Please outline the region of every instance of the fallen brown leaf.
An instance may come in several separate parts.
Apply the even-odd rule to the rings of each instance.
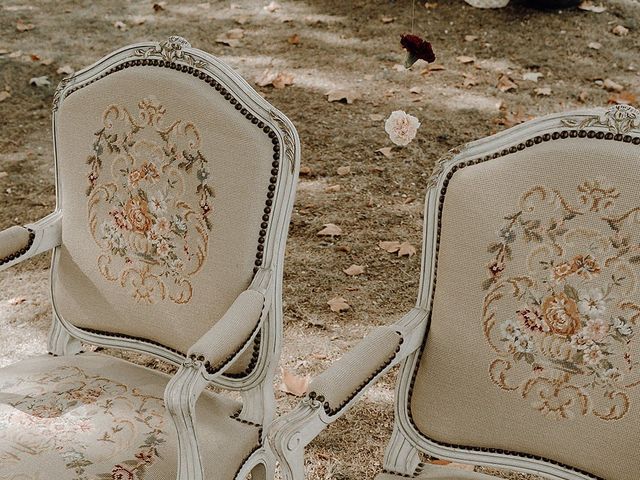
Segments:
[[[123,21],[119,21],[114,22],[113,26],[117,29],[122,31],[126,31],[127,30],[127,26]]]
[[[409,88],[409,92],[413,94],[419,94],[423,93],[423,91],[421,87],[416,86]]]
[[[339,313],[343,311],[349,310],[351,307],[343,297],[335,297],[326,302],[330,308],[333,312]]]
[[[17,305],[26,302],[26,298],[24,297],[12,297],[14,298],[10,298],[7,302],[11,305]]]
[[[325,224],[323,229],[322,229],[318,232],[317,233],[318,236],[329,236],[333,237],[342,235],[342,229],[338,226],[332,223],[328,223],[330,224]]]
[[[398,252],[401,246],[401,243],[397,241],[382,241],[378,243],[379,247],[389,253],[394,253]]]
[[[299,45],[300,43],[300,37],[297,33],[287,38],[287,40],[289,44],[294,45]]]
[[[11,97],[11,95],[9,91],[3,90],[4,91],[0,91],[0,102],[1,102]],[[0,174],[3,173],[7,174],[5,173],[7,172],[0,172]]]
[[[51,83],[48,78],[47,76],[42,76],[38,77],[33,77],[29,80],[29,84],[38,87],[45,87],[51,85]]]
[[[580,10],[589,11],[593,13],[601,13],[605,11],[606,11],[606,7],[605,7],[601,5],[595,5],[592,1],[588,0],[585,0],[581,2],[581,3],[578,7]]]
[[[279,9],[281,8],[279,4],[274,1],[271,1],[268,6],[263,7],[265,11],[270,12],[268,13],[273,13]]]
[[[360,98],[360,94],[354,90],[348,89],[333,89],[326,93],[327,98],[329,102],[341,102],[351,104],[356,100]]]
[[[299,174],[303,176],[312,174],[312,169],[309,167],[305,165],[303,165],[300,167]]]
[[[297,375],[288,369],[282,368],[282,382],[280,386],[281,391],[298,397],[302,397],[306,394],[311,378],[309,375],[301,376]]]
[[[381,21],[384,25],[385,24],[391,23],[395,21],[395,17],[386,16],[382,16],[384,17],[381,17]]]
[[[403,242],[400,246],[398,250],[398,255],[399,257],[403,256],[407,256],[410,257],[416,254],[416,249],[414,246],[407,242]]]
[[[526,81],[529,81],[538,82],[539,79],[544,76],[542,73],[538,72],[527,72],[522,75],[522,79]]]
[[[518,87],[516,83],[511,80],[507,75],[502,75],[499,79],[497,85],[496,85],[498,89],[502,92],[508,92],[512,90],[516,90]]]
[[[287,72],[282,71],[278,72],[267,69],[262,74],[256,81],[257,85],[261,87],[268,86],[270,85],[277,89],[282,89],[294,83],[294,76]]]
[[[152,5],[154,12],[160,12],[165,10],[167,2],[165,1],[160,1],[162,2],[157,2]]]
[[[467,42],[473,42],[477,40],[478,38],[478,36],[472,35],[465,35],[464,40]]]
[[[616,82],[608,78],[604,80],[603,84],[603,88],[608,91],[613,92],[620,92],[624,90],[624,87]]]
[[[629,29],[621,25],[617,25],[612,29],[612,33],[618,36],[627,36],[629,33]]]
[[[225,45],[232,47],[240,46],[241,42],[240,41],[244,36],[244,30],[239,28],[235,28],[221,34],[216,37],[216,42]]]
[[[608,104],[615,104],[634,105],[638,104],[638,100],[636,96],[632,93],[628,91],[621,91],[623,92],[618,92],[611,95],[608,99]]]
[[[584,90],[582,90],[578,95],[578,99],[581,103],[585,103],[588,99],[588,92]]]
[[[457,56],[456,59],[459,63],[466,64],[474,63],[475,62],[475,58],[474,57],[466,56]]]
[[[535,88],[534,91],[537,96],[550,96],[552,92],[550,87],[538,87],[540,88]]]
[[[598,42],[591,42],[587,45],[589,49],[599,50],[602,48],[602,44]]]
[[[57,69],[56,73],[64,75],[71,75],[76,71],[69,65],[64,65]]]
[[[379,114],[370,114],[369,117],[371,121],[381,121],[385,119],[385,118],[383,115]]]
[[[17,19],[19,20],[16,23],[16,30],[19,32],[23,32],[32,30],[35,28],[34,24],[25,22],[21,19]]]
[[[350,166],[342,166],[337,168],[337,173],[339,176],[343,176],[347,175],[351,173],[351,169]]]
[[[341,186],[339,185],[330,185],[332,186],[328,186],[325,188],[325,192],[329,193],[333,193],[338,192],[341,190]]]
[[[365,268],[362,266],[354,264],[347,268],[342,271],[349,276],[356,276],[365,273]]]

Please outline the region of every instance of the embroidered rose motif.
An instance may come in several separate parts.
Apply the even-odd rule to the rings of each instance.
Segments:
[[[103,277],[128,289],[137,302],[150,304],[167,299],[179,304],[189,302],[193,294],[192,277],[198,273],[207,258],[211,221],[213,190],[208,184],[209,177],[208,162],[200,150],[200,134],[193,124],[179,120],[165,123],[166,109],[151,98],[138,103],[138,118],[134,118],[124,106],[112,105],[103,114],[104,127],[97,132],[92,154],[87,161],[91,168],[87,193],[90,231],[101,252],[97,260],[98,268]]]
[[[558,192],[539,185],[522,194],[518,211],[504,217],[505,223],[497,230],[497,241],[489,245],[488,252],[493,255],[486,265],[487,277],[482,286],[486,293],[484,304],[484,336],[497,356],[489,368],[490,379],[504,391],[517,391],[542,413],[564,419],[590,414],[605,420],[621,419],[631,408],[630,389],[640,387],[640,362],[636,332],[640,315],[640,305],[636,303],[640,273],[640,207],[616,213],[614,201],[621,195],[614,187],[603,187],[599,181],[586,181],[577,186],[577,207]]]
[[[112,480],[134,480],[134,475],[131,471],[120,465],[116,465],[112,471]]]

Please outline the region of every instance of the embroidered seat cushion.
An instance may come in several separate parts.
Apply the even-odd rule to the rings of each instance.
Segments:
[[[497,480],[497,478],[495,477],[483,474],[451,468],[429,464],[422,465],[422,472],[413,478],[420,480]],[[407,477],[401,475],[397,475],[389,473],[384,473],[375,477],[375,480],[400,480]]]
[[[164,407],[163,392],[168,380],[167,375],[108,356],[86,353],[70,357],[37,357],[0,370],[0,479],[5,480],[175,480],[177,447],[174,427]],[[205,391],[197,405],[199,442],[206,472],[215,472],[215,479],[232,479],[244,460],[258,444],[259,428],[232,418],[241,406],[236,402]],[[234,449],[227,448],[232,442]]]
[[[432,317],[427,341],[415,378],[409,406],[410,418],[418,431],[439,445],[489,449],[545,458],[597,477],[620,480],[637,480],[640,464],[637,446],[640,441],[640,304],[640,146],[608,138],[561,138],[537,144],[496,158],[460,167],[451,177],[444,200]]]
[[[184,72],[157,66],[133,66],[114,72],[64,97],[56,114],[56,144],[62,210],[62,246],[58,249],[53,269],[53,301],[56,314],[66,322],[85,329],[147,339],[184,353],[221,317],[253,278],[254,269],[262,255],[264,238],[260,237],[269,222],[272,200],[274,158],[278,158],[272,132],[248,118],[230,92],[222,93],[203,79]]]

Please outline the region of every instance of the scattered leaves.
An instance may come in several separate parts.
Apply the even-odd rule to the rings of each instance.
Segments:
[[[608,78],[604,80],[603,84],[603,88],[608,91],[613,92],[620,92],[624,90],[624,87],[616,82]]]
[[[261,87],[269,86],[270,85],[277,89],[282,89],[294,83],[294,76],[288,72],[280,71],[273,71],[270,69],[266,69],[256,81],[257,85]]]
[[[33,77],[29,80],[29,84],[38,87],[45,87],[51,85],[51,83],[48,78],[47,76],[42,76],[38,77]]]
[[[337,173],[339,176],[343,176],[347,175],[351,173],[351,169],[350,166],[342,166],[337,168]]]
[[[399,251],[401,244],[400,242],[396,241],[382,241],[378,243],[379,247],[389,253],[395,253]]]
[[[596,50],[600,50],[602,48],[602,44],[598,42],[591,42],[588,44],[588,48]]]
[[[602,12],[606,11],[606,7],[605,7],[601,5],[596,5],[590,0],[583,0],[579,6],[578,7],[580,10],[589,11],[593,13],[602,13]]]
[[[343,297],[335,297],[330,299],[327,303],[332,311],[338,313],[349,310],[351,307]]]
[[[113,26],[117,29],[122,31],[126,31],[127,30],[127,26],[123,21],[117,20],[119,21],[114,22]]]
[[[281,8],[281,6],[277,3],[275,1],[271,1],[267,6],[263,7],[266,12],[273,13],[277,11],[277,10]]]
[[[329,193],[333,193],[338,192],[341,190],[341,186],[337,184],[335,185],[328,186],[325,188],[325,192]]]
[[[398,250],[398,255],[399,257],[406,256],[411,257],[416,254],[416,248],[408,242],[403,242],[400,246]]]
[[[612,29],[612,33],[618,36],[627,36],[629,33],[629,29],[621,25],[617,25]]]
[[[382,16],[381,18],[381,22],[384,24],[388,24],[393,22],[395,21],[395,17],[386,16]]]
[[[35,28],[34,24],[25,22],[21,19],[17,19],[19,20],[16,23],[16,30],[19,32],[23,32],[32,30]]]
[[[636,96],[632,93],[628,91],[621,91],[623,92],[618,92],[611,95],[608,99],[608,104],[615,104],[634,105],[638,104],[638,100]]]
[[[236,47],[241,44],[240,40],[244,37],[244,30],[240,28],[235,28],[221,34],[216,37],[216,42],[225,45],[232,47]]]
[[[324,228],[320,230],[317,234],[319,236],[329,236],[333,237],[342,235],[342,229],[338,226],[332,223],[328,223],[330,224],[323,224]]]
[[[348,268],[343,270],[344,273],[349,276],[356,276],[365,273],[365,267],[358,265],[353,264],[349,267]]]
[[[360,94],[354,90],[350,89],[333,89],[326,93],[327,98],[329,102],[341,102],[351,104],[356,100],[360,98]]]
[[[58,74],[67,75],[71,75],[76,71],[69,65],[66,65],[59,67],[56,72]]]
[[[309,166],[303,165],[300,167],[299,174],[303,176],[310,175],[312,174],[312,170]]]
[[[497,85],[496,85],[498,89],[502,92],[508,92],[512,90],[516,90],[518,87],[516,83],[511,80],[507,75],[502,75],[499,79]]]
[[[282,382],[280,386],[281,391],[298,397],[302,397],[306,394],[311,378],[309,375],[301,376],[297,375],[288,369],[282,368]]]

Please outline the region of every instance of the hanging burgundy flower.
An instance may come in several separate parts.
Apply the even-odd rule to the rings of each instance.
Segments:
[[[401,35],[401,44],[408,54],[405,63],[405,67],[409,68],[416,62],[421,59],[429,63],[433,63],[435,61],[436,57],[430,42],[424,40],[417,35],[409,34]]]

